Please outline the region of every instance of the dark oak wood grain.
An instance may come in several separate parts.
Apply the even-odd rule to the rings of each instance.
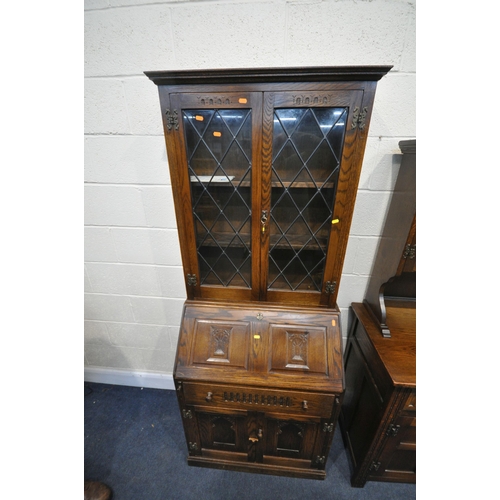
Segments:
[[[232,84],[246,83],[297,82],[303,81],[307,82],[334,81],[346,80],[375,81],[380,80],[393,66],[344,66],[342,67],[312,67],[290,68],[240,68],[212,70],[145,71],[144,73],[157,85],[211,84],[216,85],[231,83]]]
[[[377,82],[390,70],[391,66],[361,66],[355,67],[271,68],[217,70],[153,71],[144,73],[158,86],[188,301],[184,305],[174,369],[174,380],[185,433],[189,465],[317,479],[325,478],[325,467],[343,399],[345,386],[339,313],[336,302]],[[288,154],[279,157],[286,145]],[[250,129],[244,127],[251,116]]]
[[[365,304],[352,303],[354,319],[345,352],[346,390],[340,417],[340,425],[352,468],[352,486],[361,487],[368,481],[416,482],[416,309],[414,303],[407,308],[398,301],[388,304],[387,315],[392,334],[391,339],[380,336],[379,325]]]

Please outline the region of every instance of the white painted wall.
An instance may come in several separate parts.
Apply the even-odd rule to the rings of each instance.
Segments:
[[[85,0],[85,367],[87,380],[170,388],[181,311],[185,292],[168,169],[156,86],[144,75],[142,71],[197,68],[359,65],[394,65],[393,70],[379,82],[338,300],[342,313],[343,337],[347,336],[348,308],[351,302],[363,300],[385,215],[400,163],[399,141],[416,137],[415,0],[169,0]]]

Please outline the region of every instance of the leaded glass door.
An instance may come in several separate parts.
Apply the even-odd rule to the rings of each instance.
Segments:
[[[360,135],[363,131],[362,90],[342,91],[331,89],[304,94],[299,92],[262,93],[256,92],[187,93],[171,94],[172,115],[166,123],[173,133],[178,163],[184,167],[176,171],[175,185],[181,187],[182,218],[180,232],[187,243],[183,259],[189,298],[209,298],[235,300],[261,300],[274,302],[334,306],[345,253],[359,172]]]
[[[343,255],[344,251],[339,251],[340,240],[339,235],[343,229],[348,233],[351,215],[343,205],[341,187],[345,188],[348,175],[356,152],[350,147],[358,131],[358,121],[362,92],[331,92],[302,93],[288,92],[276,94],[267,94],[265,99],[264,136],[272,137],[265,145],[264,158],[268,159],[263,166],[263,180],[271,185],[270,193],[262,203],[262,211],[265,221],[264,233],[266,237],[264,275],[261,280],[261,287],[267,300],[299,302],[310,304],[329,304],[329,295],[334,294],[336,283],[340,280],[341,262],[337,267],[340,271],[334,272],[336,256]]]
[[[254,277],[260,267],[259,248],[254,249],[255,236],[258,240],[258,227],[252,223],[253,206],[259,202],[252,189],[260,171],[259,126],[255,126],[257,120],[261,120],[262,94],[234,93],[176,94],[172,100],[177,113],[176,117],[178,128],[177,139],[181,145],[180,152],[184,157],[182,161],[186,168],[180,175],[182,182],[189,185],[190,208],[185,207],[193,216],[186,218],[186,230],[194,239],[189,258],[188,284],[194,296],[207,298],[224,296],[246,300],[258,298],[258,281]]]

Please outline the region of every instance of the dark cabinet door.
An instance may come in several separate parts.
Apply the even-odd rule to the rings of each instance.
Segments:
[[[208,413],[198,412],[198,419],[200,438],[202,448],[207,449],[234,452],[246,453],[247,447],[246,417],[235,415],[215,413]]]
[[[285,420],[269,418],[266,422],[265,459],[270,463],[274,463],[279,464],[283,458],[287,459],[287,463],[293,466],[294,461],[297,466],[304,467],[306,462],[311,466],[322,466],[323,463],[320,457],[321,443],[317,443],[320,437],[318,432],[319,424],[311,421],[304,421],[294,420],[293,417],[289,420]]]
[[[196,413],[201,446],[200,452],[204,456],[209,456],[242,462],[263,463],[303,468],[311,467],[324,468],[324,460],[321,456],[324,436],[319,431],[319,423],[304,420],[268,417],[264,413],[256,412],[249,412],[245,415],[231,414],[230,412],[210,413],[201,411]]]

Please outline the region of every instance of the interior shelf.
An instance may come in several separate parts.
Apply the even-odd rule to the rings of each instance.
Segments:
[[[271,182],[271,188],[282,189],[288,189],[303,188],[320,190],[318,189],[333,189],[336,185],[332,182],[330,182],[319,186],[313,182],[294,182]],[[197,185],[211,186],[231,189],[238,188],[251,188],[251,181],[246,181],[238,182],[238,180],[226,181],[219,181],[215,180],[209,181],[201,181],[191,178],[191,183]]]
[[[270,248],[277,249],[312,250],[316,250],[320,246],[325,249],[327,242],[327,237],[323,231],[323,235],[312,238],[310,234],[302,235],[286,235],[286,239],[282,235],[272,234],[270,237]],[[247,248],[251,248],[251,235],[248,233],[238,233],[239,238],[235,237],[235,233],[218,233],[211,232],[212,238],[208,238],[198,247],[217,247],[226,248],[230,245],[235,248],[247,246]]]

